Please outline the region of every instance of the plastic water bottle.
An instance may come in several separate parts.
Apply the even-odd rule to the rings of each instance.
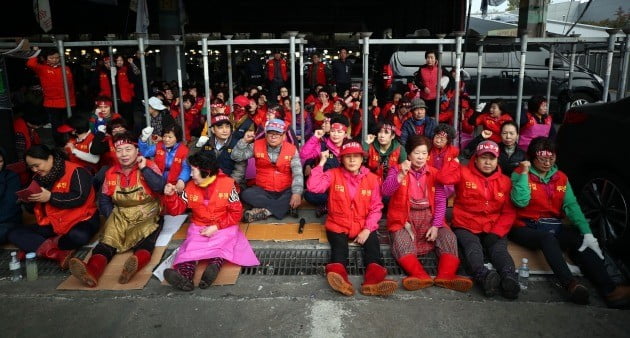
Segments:
[[[522,258],[522,263],[518,270],[518,280],[521,290],[527,290],[528,286],[528,280],[530,272],[529,270],[528,263],[528,259],[526,258]]]
[[[38,271],[36,259],[36,254],[35,252],[31,252],[26,255],[26,273],[27,281],[32,281],[37,280],[38,276]]]
[[[21,264],[19,260],[17,258],[17,252],[13,251],[12,253],[11,251],[11,260],[9,266],[10,266],[11,276],[11,281],[15,281],[13,282],[19,281],[22,279],[21,268]]]

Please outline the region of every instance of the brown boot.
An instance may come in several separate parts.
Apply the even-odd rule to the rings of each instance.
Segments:
[[[125,284],[140,270],[147,265],[151,258],[151,253],[147,250],[141,249],[134,252],[134,254],[125,261],[121,274],[118,281],[121,284]]]
[[[612,308],[622,308],[626,307],[630,305],[630,286],[626,285],[618,285],[614,290],[605,297],[607,305]]]
[[[361,287],[361,293],[365,295],[374,296],[387,296],[393,294],[398,287],[398,283],[393,280],[385,279],[387,271],[384,267],[376,263],[370,263],[367,267],[364,277],[364,282]]]
[[[459,266],[460,261],[455,255],[445,253],[439,256],[438,271],[435,281],[435,285],[441,287],[463,292],[465,292],[471,289],[473,285],[473,283],[471,279],[457,275],[456,272]]]
[[[39,247],[36,252],[37,256],[48,259],[57,261],[63,270],[68,269],[68,265],[74,251],[75,250],[63,250],[59,249],[58,244],[59,238],[62,236],[57,236],[46,239]]]
[[[327,280],[332,289],[341,293],[346,296],[350,296],[354,295],[354,287],[348,279],[346,268],[340,263],[331,263],[326,265],[325,271]]]
[[[73,276],[81,281],[86,285],[90,287],[96,287],[101,276],[108,262],[106,256],[99,254],[95,254],[90,257],[87,264],[81,260],[77,258],[71,258],[69,263],[70,271]]]

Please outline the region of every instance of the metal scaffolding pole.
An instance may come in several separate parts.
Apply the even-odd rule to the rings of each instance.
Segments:
[[[300,126],[300,145],[304,146],[305,140],[305,121],[304,98],[305,100],[304,93],[304,83],[303,78],[304,74],[303,70],[304,66],[304,45],[303,41],[305,37],[305,34],[298,34],[299,42],[300,40],[299,47],[299,60],[300,88],[300,113],[301,111],[300,118],[301,123]],[[291,108],[295,110],[295,106]]]
[[[141,70],[142,79],[143,85],[144,105],[145,109],[145,113],[146,125],[150,127],[150,121],[148,89],[146,70],[145,50],[144,39],[143,34],[139,34],[137,43],[138,45],[138,52],[140,56]]]
[[[611,78],[612,63],[613,59],[615,39],[616,39],[616,35],[619,31],[619,29],[606,29],[608,35],[609,33],[607,54],[606,67],[604,86],[604,90],[602,96],[602,102],[608,102],[608,96]]]
[[[436,90],[436,97],[434,110],[434,114],[436,121],[439,121],[439,113],[440,115],[439,108],[439,103],[441,88],[442,67],[443,45],[443,40],[446,35],[444,34],[436,34],[440,42],[438,44],[438,57],[437,55],[438,63],[438,74]]]
[[[477,77],[476,95],[475,109],[475,111],[480,104],[481,88],[482,73],[483,63],[483,48],[484,50],[483,40],[485,39],[485,35],[481,35],[479,40],[478,53]]]
[[[232,48],[231,44],[227,44],[226,48],[227,50],[227,59],[228,81],[228,85],[229,91],[228,95],[229,105],[231,108],[233,105],[233,95],[234,91],[233,86],[233,78],[232,55]],[[233,37],[233,35],[224,35],[225,39],[230,41]]]
[[[369,49],[369,39],[373,32],[361,32],[360,36],[361,36],[363,43],[363,56],[362,54],[363,62],[363,81],[362,88],[363,86],[362,105],[363,109],[362,118],[362,139],[365,143],[367,141],[368,123],[368,116],[369,112],[368,105],[368,94],[367,90],[368,82],[367,73],[368,75]]]
[[[57,44],[58,52],[60,55],[61,68],[64,91],[65,100],[66,104],[67,116],[70,117],[72,116],[71,102],[69,89],[68,80],[66,76],[66,72],[65,53],[63,40],[61,38],[57,38]],[[57,131],[52,131],[55,132]]]
[[[462,48],[464,32],[459,31],[455,32],[456,40],[456,59],[455,68],[456,72],[455,77],[455,95],[454,97],[455,101],[454,108],[453,127],[456,132],[456,138],[455,142],[459,145],[459,118],[460,96],[461,67],[462,55]],[[436,114],[436,119],[439,124],[439,95],[436,100],[436,106],[438,109],[438,114]],[[438,78],[438,83],[440,82],[440,78]]]
[[[571,47],[570,64],[569,72],[568,89],[568,93],[569,99],[565,106],[565,111],[569,109],[570,107],[572,93],[573,79],[573,75],[575,68],[576,59],[577,51],[577,43],[572,43]],[[577,35],[573,35],[571,36],[575,36]]]
[[[209,34],[202,34],[202,49],[204,72],[204,78],[205,100],[205,105],[208,112],[208,116],[206,116],[206,125],[209,131],[210,125],[210,118],[209,114],[210,104],[210,95],[211,97],[209,78],[208,50],[208,40]]]
[[[555,45],[551,43],[550,48],[548,71],[547,88],[546,95],[548,111],[550,111],[551,105],[551,96],[552,80],[553,66],[555,54]]]
[[[113,46],[108,46],[108,47],[110,71],[110,78],[112,89],[112,96],[114,111],[115,112],[119,113],[117,99],[118,94],[117,93],[116,78],[117,70],[114,58]],[[112,38],[110,37],[106,37],[106,39],[110,40]]]
[[[627,82],[628,64],[630,56],[630,29],[624,29],[623,31],[626,35],[625,42],[623,43],[624,47],[622,51],[621,68],[621,74],[619,84],[618,99],[624,98],[625,96]]]
[[[521,54],[519,76],[518,90],[517,97],[516,116],[516,120],[517,124],[520,124],[522,104],[524,77],[526,58],[527,44],[527,40],[528,36],[526,31],[523,31],[521,38]]]
[[[290,58],[291,80],[291,96],[292,128],[295,133],[296,127],[296,113],[294,108],[295,106],[296,98],[295,67],[295,54],[296,52],[295,47],[296,37],[298,33],[297,31],[288,31],[290,43]]]
[[[184,141],[188,141],[186,138],[184,111],[183,100],[183,87],[182,72],[180,50],[180,46],[176,44],[175,48],[177,67],[178,96],[179,102],[179,107],[181,123]],[[180,41],[181,35],[173,35],[174,41]]]

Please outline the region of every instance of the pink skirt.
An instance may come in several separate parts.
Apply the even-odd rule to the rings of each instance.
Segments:
[[[231,226],[217,231],[210,237],[203,236],[199,232],[203,227],[191,223],[188,229],[187,237],[181,245],[173,265],[185,262],[196,261],[200,260],[220,257],[237,265],[244,266],[255,266],[260,264],[247,239],[241,231],[238,225]]]

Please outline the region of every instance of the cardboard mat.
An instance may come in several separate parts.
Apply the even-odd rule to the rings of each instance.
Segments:
[[[325,227],[320,223],[306,223],[302,234],[298,234],[299,224],[295,223],[287,223],[277,224],[271,223],[269,224],[249,224],[245,232],[246,237],[250,240],[275,241],[313,240],[326,241]]]
[[[127,252],[115,255],[107,266],[96,287],[92,288],[86,286],[73,276],[70,276],[56,288],[58,290],[126,290],[143,289],[148,282],[152,275],[153,268],[159,264],[166,249],[165,245],[154,248],[152,255],[151,260],[142,270],[139,270],[127,284],[119,284],[118,279],[122,270],[124,263],[128,257],[132,256],[132,251]],[[86,261],[92,255],[88,254]]]
[[[225,262],[222,267],[216,279],[212,285],[214,286],[225,285],[235,285],[240,274],[241,266],[229,262]],[[172,265],[179,248],[171,253],[155,270],[152,274],[160,280],[162,285],[169,285],[167,281],[163,277],[163,271],[167,268],[173,267]],[[203,273],[208,265],[208,261],[201,261],[197,265],[193,279],[194,285],[198,286],[200,280]]]
[[[517,269],[521,264],[522,258],[527,258],[530,271],[530,273],[539,274],[554,274],[547,262],[541,250],[531,250],[510,241],[508,241],[508,251],[513,259],[514,263]],[[567,254],[565,252],[564,257],[572,273],[575,275],[581,274],[580,269],[569,259]]]

